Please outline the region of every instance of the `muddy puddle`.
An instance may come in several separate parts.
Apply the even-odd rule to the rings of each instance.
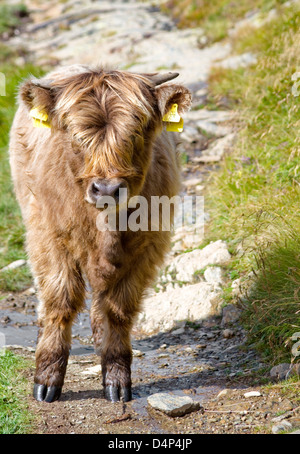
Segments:
[[[37,301],[36,297],[28,298],[16,295],[8,298],[0,304],[0,332],[5,338],[5,346],[17,345],[30,348],[35,349],[38,334],[37,317]],[[89,315],[88,310],[90,306],[90,302],[88,301],[86,310],[78,315],[77,319],[73,326],[72,333],[72,344],[71,355],[79,355],[92,354],[94,350],[91,339],[92,334],[91,332]]]

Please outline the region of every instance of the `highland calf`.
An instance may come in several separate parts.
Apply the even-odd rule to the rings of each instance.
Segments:
[[[156,231],[120,231],[101,231],[97,228],[98,202],[103,196],[111,196],[118,202],[121,189],[126,189],[129,197],[141,195],[150,201],[151,196],[166,196],[170,198],[177,194],[180,186],[180,170],[176,147],[176,135],[163,129],[162,118],[175,102],[181,115],[191,104],[191,93],[181,85],[164,84],[179,74],[134,74],[127,72],[92,69],[78,64],[52,72],[41,79],[29,79],[20,86],[19,105],[11,130],[10,147],[10,161],[15,191],[21,209],[26,231],[27,250],[39,297],[38,319],[39,329],[34,382],[34,396],[38,401],[53,402],[60,397],[65,375],[71,342],[71,327],[76,315],[84,308],[86,281],[92,290],[91,324],[96,352],[101,356],[103,383],[106,398],[114,402],[122,399],[126,401],[131,399],[131,365],[132,355],[130,335],[134,319],[141,307],[142,298],[146,288],[150,285],[169,248],[170,232],[160,228]]]

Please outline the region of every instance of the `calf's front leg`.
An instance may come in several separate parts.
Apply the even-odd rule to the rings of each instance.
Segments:
[[[103,383],[106,398],[113,402],[119,401],[121,399],[126,402],[131,400],[132,396],[131,391],[131,373],[132,351],[130,339],[131,325],[131,321],[120,319],[110,315],[106,318],[104,333],[103,344],[101,356]]]
[[[100,299],[94,302],[92,307],[91,316],[91,321],[96,352],[100,355],[101,359],[103,383],[105,396],[109,401],[114,402],[121,400],[126,401],[130,401],[132,397],[131,386],[131,373],[132,351],[130,336],[133,322],[136,312],[135,305],[131,305],[127,302],[123,304],[120,300],[109,298]]]
[[[84,282],[79,271],[72,273],[72,269],[68,269],[66,273],[65,280],[62,279],[62,272],[57,275],[58,279],[48,276],[41,279],[40,290],[41,301],[39,309],[39,330],[38,343],[36,351],[36,370],[34,378],[34,386],[33,395],[39,401],[52,402],[60,398],[64,381],[71,344],[71,332],[72,324],[77,313],[83,308],[85,291]]]

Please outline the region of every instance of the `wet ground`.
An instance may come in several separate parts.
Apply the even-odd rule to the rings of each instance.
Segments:
[[[99,359],[94,353],[87,309],[80,316],[73,330],[73,344],[62,395],[59,401],[50,404],[36,402],[30,395],[28,401],[30,409],[37,415],[35,433],[148,434],[252,433],[270,433],[275,423],[274,418],[286,413],[296,429],[300,423],[296,393],[283,398],[280,388],[262,386],[268,379],[268,371],[255,352],[245,345],[246,337],[242,328],[235,323],[228,328],[221,326],[221,317],[214,317],[198,323],[180,323],[172,331],[145,337],[134,331],[132,340],[134,355],[132,368],[133,384],[133,400],[128,403],[113,404],[104,400],[99,369]],[[10,295],[3,301],[0,316],[0,331],[6,335],[6,344],[16,352],[30,359],[32,365],[24,373],[32,384],[34,369],[34,351],[36,343],[36,295]],[[189,396],[196,402],[200,402],[200,409],[180,417],[171,417],[150,407],[147,402],[147,397],[158,392]],[[245,393],[254,390],[259,391],[259,396],[245,397]]]

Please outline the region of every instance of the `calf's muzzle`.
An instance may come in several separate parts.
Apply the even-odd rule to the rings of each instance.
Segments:
[[[128,189],[127,183],[123,180],[117,179],[112,179],[110,180],[106,179],[102,179],[96,178],[91,181],[88,187],[87,192],[87,196],[86,200],[91,203],[96,204],[100,201],[102,197],[107,196],[112,197],[116,203],[119,203],[122,192],[122,190]]]

